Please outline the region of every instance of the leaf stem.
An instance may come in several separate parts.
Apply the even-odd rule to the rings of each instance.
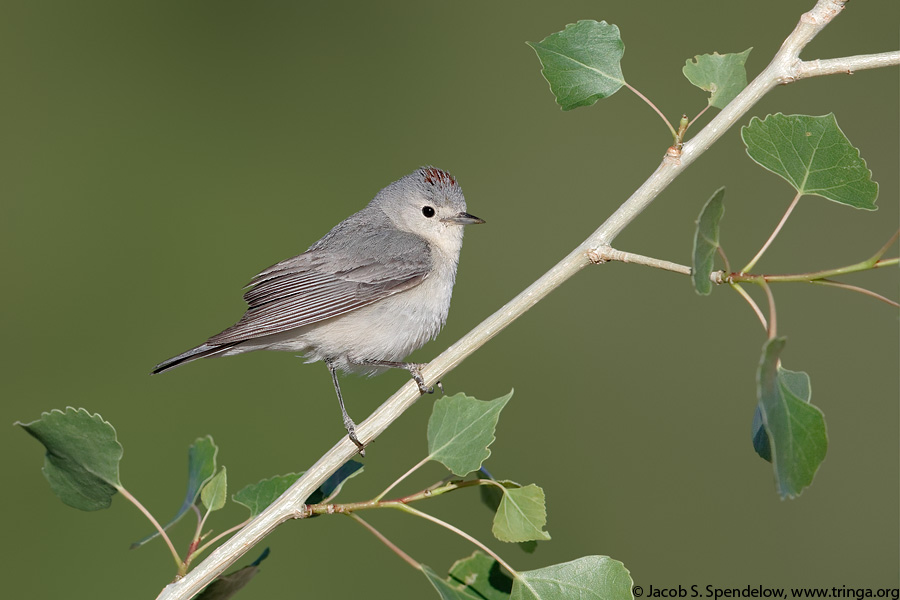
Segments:
[[[422,571],[422,565],[416,561],[391,541],[376,528],[354,513],[348,513],[348,516],[356,521],[367,529],[392,551],[416,570]]]
[[[774,297],[768,284],[765,280],[759,280],[757,283],[763,288],[766,294],[768,302],[769,316],[768,339],[774,339],[777,335],[777,321]]]
[[[900,303],[897,302],[868,289],[828,279],[818,279],[810,281],[810,283],[830,286],[857,292],[872,297],[895,307],[900,308]]]
[[[195,503],[190,506],[194,513],[197,519],[197,523],[193,537],[189,546],[182,566],[180,570],[180,574],[184,574],[192,561],[196,553],[202,539],[202,529],[204,518],[200,510]]]
[[[688,123],[687,128],[688,130],[692,124],[698,119],[710,108],[711,104],[707,103],[706,107],[705,107]]]
[[[197,539],[199,540],[200,537],[199,532],[202,531],[205,522],[212,511],[212,507],[206,507],[206,511],[203,515],[199,524],[198,525],[198,534]]]
[[[392,483],[378,495],[374,499],[375,501],[379,501],[383,498],[395,487],[410,475],[431,460],[431,456],[427,456],[411,468]]]
[[[196,556],[202,553],[219,540],[244,527],[250,520],[249,518],[243,522],[236,525],[222,532],[194,550],[193,554],[187,559],[188,564]]]
[[[753,258],[740,272],[747,272],[751,270],[769,247],[784,225],[787,219],[793,211],[802,196],[803,195],[798,191],[793,200],[770,236],[759,251]]]
[[[730,283],[730,286],[746,300],[754,311],[765,330],[768,331],[768,323],[762,311],[750,295],[739,285],[735,283]]]
[[[153,525],[165,541],[175,561],[176,566],[179,570],[183,568],[183,562],[176,550],[165,530],[161,526],[154,516],[128,491],[123,487],[116,487],[117,491],[122,494],[125,498],[138,508],[138,509]]]
[[[655,104],[635,88],[626,82],[623,82],[625,87],[626,87],[634,93],[652,108],[662,119],[669,129],[674,139],[677,138],[677,133],[675,129],[662,112],[657,108]]]
[[[884,245],[881,249],[868,259],[874,263],[879,261],[886,252],[897,240],[900,235],[900,228]]]
[[[727,274],[731,272],[730,264],[728,259],[721,244],[719,244],[716,249],[722,260],[724,265],[724,269]]]
[[[518,573],[498,555],[485,545],[467,533],[452,525],[435,517],[404,504],[397,504],[392,507],[422,518],[430,521],[462,537],[477,546],[493,558],[500,564],[515,578],[519,577]]]

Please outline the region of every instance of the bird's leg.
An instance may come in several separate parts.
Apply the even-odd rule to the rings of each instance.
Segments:
[[[424,364],[403,362],[375,360],[375,359],[365,360],[365,364],[374,366],[390,368],[401,368],[409,371],[410,374],[417,385],[421,394],[430,394],[434,393],[434,388],[426,387],[424,379],[421,374],[420,369],[425,366]],[[439,380],[436,384],[440,389],[443,394],[443,388]]]
[[[330,361],[325,362],[331,374],[336,393],[339,401],[343,419],[343,423],[348,433],[349,439],[356,445],[361,456],[365,457],[365,447],[358,439],[356,435],[356,425],[347,412],[344,403],[339,385],[336,369]]]

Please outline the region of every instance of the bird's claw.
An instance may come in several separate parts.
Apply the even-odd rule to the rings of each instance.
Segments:
[[[434,387],[426,387],[424,379],[421,374],[420,369],[422,365],[410,365],[409,371],[419,390],[420,394],[430,394],[434,393]]]
[[[365,445],[361,442],[359,440],[356,434],[356,427],[354,422],[347,416],[344,422],[345,427],[348,433],[348,437],[356,446],[360,456],[365,457]]]
[[[357,446],[358,452],[361,457],[365,457],[365,445],[359,441],[354,431],[348,432],[348,438]]]

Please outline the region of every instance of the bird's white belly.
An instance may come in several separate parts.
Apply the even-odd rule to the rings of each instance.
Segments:
[[[331,360],[336,367],[344,371],[373,372],[381,370],[364,366],[366,360],[399,361],[435,337],[446,321],[450,303],[450,295],[446,293],[447,285],[452,286],[455,273],[455,263],[453,269],[443,273],[434,272],[415,288],[391,296],[364,307],[330,319],[288,331],[245,341],[224,354],[228,355],[263,349],[295,352],[306,356],[308,362]]]

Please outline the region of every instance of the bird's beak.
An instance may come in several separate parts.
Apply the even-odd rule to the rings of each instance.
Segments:
[[[482,224],[486,222],[484,220],[465,212],[461,212],[453,216],[441,219],[442,222],[464,225],[475,224]]]

